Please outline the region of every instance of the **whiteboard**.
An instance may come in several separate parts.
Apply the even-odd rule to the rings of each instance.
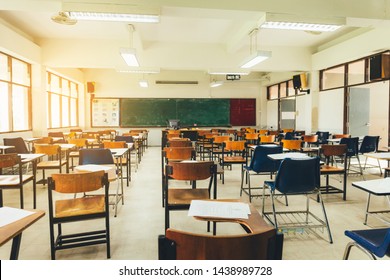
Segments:
[[[98,99],[92,99],[91,104],[91,127],[119,127],[119,99],[108,99],[100,98]]]

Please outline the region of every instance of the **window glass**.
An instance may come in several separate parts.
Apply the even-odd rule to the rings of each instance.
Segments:
[[[48,77],[50,77],[49,84],[49,91],[56,93],[60,93],[61,92],[60,83],[60,77],[52,74]]]
[[[274,85],[269,87],[268,88],[268,99],[272,100],[273,99],[277,99],[279,98],[278,89],[278,85]]]
[[[348,64],[348,85],[352,85],[364,83],[365,81],[365,64],[364,60],[358,60],[360,61],[353,62]]]
[[[29,65],[26,63],[17,59],[12,58],[12,82],[19,84],[26,85],[30,85],[30,80]]]
[[[293,85],[293,80],[289,80],[288,82],[287,93],[288,96],[293,96],[297,93],[296,92]]]
[[[281,83],[280,84],[280,98],[288,97],[287,96],[287,83],[285,82]]]
[[[322,76],[321,85],[321,89],[323,90],[335,88],[342,87],[345,85],[345,69],[344,65],[342,66],[341,66],[321,71]]]
[[[8,87],[8,83],[2,82],[0,82],[0,101],[1,99],[0,106],[0,117],[1,121],[0,122],[0,132],[5,132],[10,131],[10,128],[9,123],[10,119],[8,107],[9,101]]]
[[[71,120],[70,126],[77,126],[77,99],[71,98],[71,102],[70,111],[71,117],[70,122]]]
[[[10,74],[8,64],[8,56],[7,56],[4,54],[0,53],[0,80],[9,81],[10,81]]]
[[[70,88],[69,81],[65,79],[61,79],[62,83],[61,81],[62,85],[61,92],[64,96],[65,95],[69,96],[70,94]]]
[[[29,108],[28,93],[28,88],[27,88],[23,86],[13,85],[12,90],[12,113],[13,125],[13,129],[17,131],[20,130],[28,130],[29,128],[29,113],[28,106]]]
[[[62,118],[62,122],[61,126],[64,127],[68,127],[69,125],[69,98],[65,96],[62,96],[62,112],[61,116]]]
[[[56,94],[51,94],[50,100],[51,110],[51,128],[59,128],[60,126],[60,96]]]

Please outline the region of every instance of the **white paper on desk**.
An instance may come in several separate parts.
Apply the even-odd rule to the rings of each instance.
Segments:
[[[0,210],[0,227],[2,227],[19,220],[30,215],[34,214],[34,212],[29,211],[21,209],[14,208],[8,207],[1,207]]]
[[[192,200],[191,203],[188,214],[188,216],[209,217],[221,218],[240,219],[248,219],[248,215],[250,214],[249,204],[238,202],[224,202],[220,201],[218,202],[212,201],[196,200]]]

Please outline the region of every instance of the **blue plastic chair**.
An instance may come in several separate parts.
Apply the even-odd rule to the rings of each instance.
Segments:
[[[262,189],[262,187],[251,187],[251,182],[250,177],[253,175],[270,175],[271,179],[273,174],[276,173],[279,167],[280,161],[271,160],[267,155],[272,154],[283,153],[283,147],[278,145],[268,144],[264,145],[260,145],[255,147],[249,166],[244,164],[242,171],[241,182],[241,186],[240,197],[244,191],[249,197],[249,201],[251,202],[252,197],[257,197],[261,196],[261,193],[255,194],[251,192],[254,190]],[[247,186],[248,187],[244,187],[244,172],[246,180]]]
[[[366,153],[373,153],[377,152],[379,143],[380,136],[364,136],[361,144],[359,148],[359,154],[363,155]],[[382,174],[382,169],[380,165],[379,158],[377,161],[378,165],[376,166],[379,168],[381,176]],[[366,156],[365,163],[363,169],[365,169],[367,165],[367,158]],[[377,167],[373,165],[372,165],[371,167]]]
[[[320,162],[319,157],[305,159],[294,159],[288,158],[282,161],[278,170],[275,181],[265,181],[263,192],[264,195],[266,187],[270,189],[271,200],[272,204],[272,212],[265,212],[265,203],[263,195],[263,201],[262,212],[264,217],[275,226],[278,231],[287,233],[293,230],[296,232],[302,232],[306,229],[312,231],[318,228],[326,228],[328,233],[330,243],[333,243],[331,232],[320,190]],[[280,194],[287,195],[304,195],[306,198],[306,209],[302,210],[280,211],[276,211],[275,202],[275,195]],[[311,194],[317,195],[321,206],[324,218],[322,219],[310,211],[309,203]],[[282,217],[279,223],[277,216]]]
[[[354,241],[348,243],[345,250],[343,259],[346,260],[348,259],[352,247],[357,247],[365,253],[374,260],[378,259],[375,257],[381,258],[385,256],[390,256],[390,228],[381,228],[377,229],[357,230],[352,231],[347,229],[344,234]]]
[[[347,171],[348,169],[348,176],[350,173],[354,173],[361,174],[363,177],[363,172],[360,161],[359,156],[359,138],[357,137],[351,137],[349,138],[343,138],[340,140],[340,144],[344,144],[347,145],[347,151],[346,155],[348,162]],[[351,171],[351,158],[355,156],[358,162],[359,171]]]
[[[328,144],[328,140],[330,137],[330,133],[326,131],[317,131],[316,134],[318,137],[317,144],[316,142],[317,146],[324,144]]]

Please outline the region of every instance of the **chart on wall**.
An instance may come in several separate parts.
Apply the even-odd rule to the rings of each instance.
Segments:
[[[102,99],[93,99],[91,103],[91,113],[92,127],[115,127],[119,126],[119,99]]]

